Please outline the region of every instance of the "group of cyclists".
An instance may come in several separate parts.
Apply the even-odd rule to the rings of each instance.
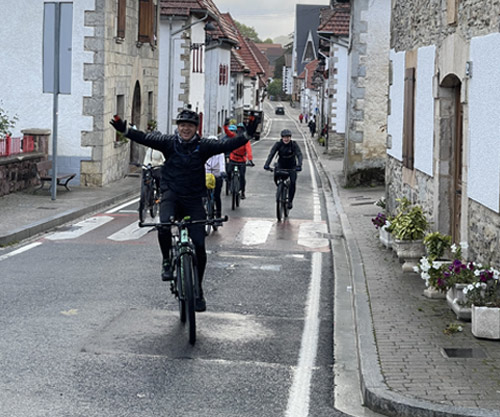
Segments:
[[[244,124],[230,124],[228,119],[224,124],[224,137],[220,140],[216,137],[201,138],[197,132],[200,121],[197,113],[187,109],[180,112],[176,119],[177,128],[175,134],[163,134],[157,131],[145,132],[128,127],[126,121],[115,115],[110,123],[115,129],[131,140],[161,153],[164,160],[159,173],[161,194],[160,211],[160,223],[168,223],[172,217],[179,219],[189,216],[193,220],[204,220],[206,216],[203,200],[207,193],[206,186],[206,172],[212,173],[216,177],[215,200],[215,217],[220,217],[222,212],[221,191],[224,177],[230,174],[231,164],[240,164],[240,180],[241,198],[245,199],[245,169],[241,170],[247,163],[253,166],[253,157],[248,135]],[[269,170],[273,158],[278,155],[277,168],[290,170],[289,209],[293,206],[292,202],[295,194],[297,174],[302,168],[302,152],[297,142],[291,140],[292,132],[285,128],[281,133],[281,140],[274,144],[265,162],[264,169]],[[189,226],[189,233],[195,248],[199,287],[195,308],[199,312],[206,311],[206,301],[201,287],[207,262],[205,243],[205,230],[203,224],[194,224]],[[161,277],[164,282],[174,280],[170,256],[171,250],[171,232],[168,228],[158,228],[158,240],[163,259]],[[226,154],[228,158],[228,166],[226,171]]]

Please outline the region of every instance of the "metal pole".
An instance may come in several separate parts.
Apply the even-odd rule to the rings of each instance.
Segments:
[[[55,45],[54,52],[54,81],[53,104],[53,133],[52,137],[53,141],[52,146],[52,178],[51,199],[56,201],[57,189],[57,141],[58,109],[59,79],[59,61],[60,39],[60,3],[55,3],[55,12],[54,45]]]

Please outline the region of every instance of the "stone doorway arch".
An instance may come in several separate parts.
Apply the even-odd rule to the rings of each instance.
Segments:
[[[442,80],[439,87],[439,95],[438,99],[439,117],[438,139],[435,143],[437,159],[436,163],[437,171],[437,191],[435,195],[439,197],[434,200],[437,205],[434,212],[438,215],[437,222],[439,231],[451,235],[454,243],[460,243],[460,228],[462,213],[463,137],[463,105],[461,99],[461,92],[462,84],[458,76],[454,74],[448,74]]]

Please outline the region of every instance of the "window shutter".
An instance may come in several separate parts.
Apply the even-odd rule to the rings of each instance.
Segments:
[[[121,38],[125,38],[126,18],[126,0],[118,0],[117,22],[117,37]]]
[[[414,132],[415,92],[415,68],[408,68],[405,70],[404,89],[404,109],[403,132],[403,166],[413,170],[414,162]]]
[[[153,32],[154,28],[153,21],[153,5],[152,0],[139,0],[139,29],[138,40],[143,43],[152,42],[153,38]]]

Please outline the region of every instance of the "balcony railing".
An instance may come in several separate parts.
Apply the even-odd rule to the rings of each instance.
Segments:
[[[0,157],[14,155],[24,153],[34,152],[35,148],[34,137],[30,135],[26,135],[22,137],[13,137],[7,136],[4,138],[0,138]]]

